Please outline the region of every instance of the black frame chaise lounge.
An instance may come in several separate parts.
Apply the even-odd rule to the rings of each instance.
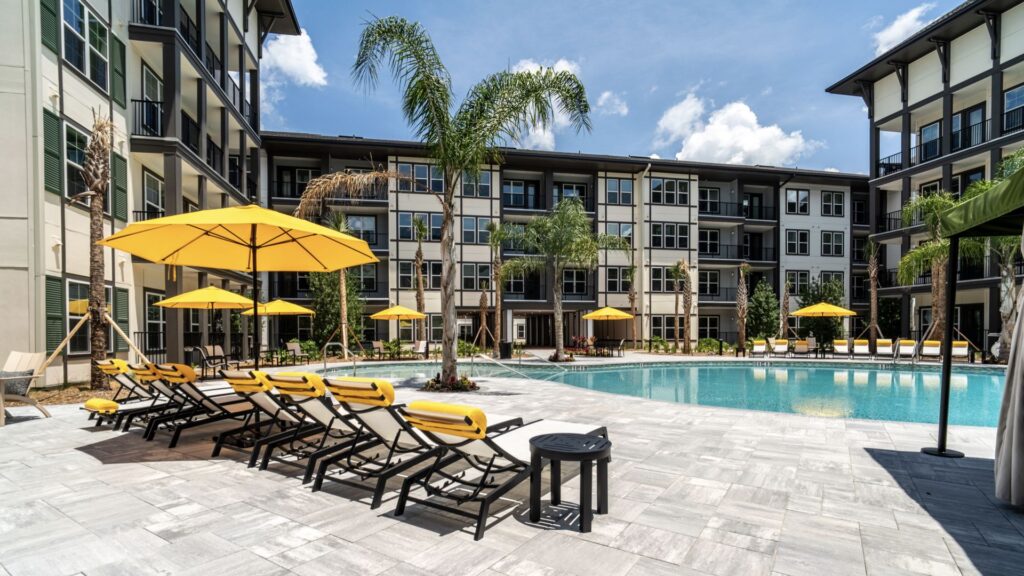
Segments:
[[[138,416],[177,407],[177,403],[172,399],[146,387],[144,379],[138,378],[126,361],[119,359],[111,359],[95,362],[97,368],[103,372],[109,380],[113,380],[117,386],[113,399],[93,398],[86,401],[82,408],[90,413],[89,419],[95,419],[97,427],[109,421],[115,430],[120,429],[126,420]],[[147,367],[143,366],[141,371],[145,375],[153,372]]]
[[[151,418],[144,435],[147,441],[152,440],[158,430],[163,429],[171,433],[171,440],[168,447],[172,449],[176,446],[182,432],[189,429],[229,419],[247,419],[255,409],[250,401],[231,392],[220,393],[222,389],[201,388],[196,385],[196,375],[191,366],[180,364],[154,364],[153,368],[159,376],[159,382],[168,386],[168,390],[182,402],[180,409]]]
[[[404,418],[438,446],[445,449],[447,455],[433,466],[408,477],[403,485],[395,512],[396,516],[402,515],[408,502],[414,502],[475,520],[475,541],[484,537],[490,506],[531,475],[529,439],[535,436],[553,433],[578,433],[607,437],[606,427],[547,420],[524,423],[520,417],[490,424],[482,410],[475,407],[416,400],[403,409]],[[411,496],[413,486],[424,489],[427,499]],[[479,505],[477,513],[468,512],[461,507],[469,502]],[[467,465],[456,471],[451,469],[459,463]],[[436,501],[429,498],[451,501],[453,505]]]

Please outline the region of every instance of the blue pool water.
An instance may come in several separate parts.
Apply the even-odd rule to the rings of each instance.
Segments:
[[[872,366],[773,362],[766,367],[748,363],[679,363],[636,366],[624,365],[564,372],[550,367],[514,366],[520,371],[532,377],[608,393],[688,404],[834,417],[930,423],[937,422],[941,374],[937,367],[923,366],[899,368]],[[996,426],[1004,383],[1004,372],[999,369],[955,368],[951,382],[950,421],[953,425]],[[406,378],[419,374],[434,375],[438,364],[419,364],[363,365],[358,370],[358,375]],[[471,376],[517,376],[499,365],[460,365],[460,369]]]

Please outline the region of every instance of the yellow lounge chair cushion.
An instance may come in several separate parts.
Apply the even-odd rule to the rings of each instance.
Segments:
[[[407,419],[412,425],[421,430],[471,439],[484,439],[487,434],[487,421],[486,416],[482,410],[476,407],[443,403],[430,401],[413,401],[404,411]]]
[[[154,366],[155,370],[165,382],[177,384],[187,383],[191,383],[195,382],[197,378],[195,372],[192,367],[184,364],[178,364],[159,364]]]
[[[96,366],[107,376],[113,376],[121,374],[125,374],[130,372],[127,361],[121,359],[113,358],[114,359],[104,360],[96,362]]]
[[[319,374],[299,372],[282,372],[284,373],[266,374],[265,376],[268,381],[282,393],[294,396],[319,397],[324,396],[326,389],[322,378]]]
[[[891,346],[892,344],[892,340],[890,339],[877,339],[876,341],[876,345],[879,346]]]
[[[129,369],[134,373],[136,379],[141,382],[146,383],[161,379],[161,375],[152,364],[143,364],[133,364],[129,365]]]
[[[339,402],[385,407],[394,404],[395,394],[394,389],[389,381],[382,379],[355,377],[338,377],[325,379],[325,385]]]
[[[222,371],[222,375],[227,383],[232,386],[233,390],[240,395],[253,394],[261,392],[269,392],[274,386],[267,381],[265,373],[261,371]]]
[[[969,344],[967,341],[953,341],[952,343],[952,347],[955,348],[967,348]]]
[[[857,339],[855,340],[854,341],[854,345],[864,346],[869,344],[869,340],[865,339]]]
[[[84,403],[84,409],[91,412],[108,415],[116,413],[119,408],[119,404],[111,400],[100,398],[91,398]]]

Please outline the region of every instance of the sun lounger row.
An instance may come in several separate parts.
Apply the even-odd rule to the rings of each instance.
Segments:
[[[474,519],[476,540],[483,537],[491,504],[528,478],[531,472],[529,438],[558,431],[608,436],[604,427],[547,420],[526,422],[521,418],[496,417],[474,407],[418,400],[406,405],[396,403],[394,387],[385,379],[325,376],[296,372],[271,374],[255,371],[221,371],[224,383],[205,386],[196,386],[196,376],[190,367],[177,364],[130,365],[120,360],[108,360],[98,365],[120,387],[114,400],[92,399],[83,406],[99,425],[109,423],[116,429],[144,428],[143,438],[150,441],[160,432],[170,433],[173,448],[183,431],[210,423],[236,420],[239,424],[216,434],[212,458],[228,447],[248,453],[248,466],[265,469],[273,462],[283,462],[303,468],[303,482],[318,492],[329,479],[371,490],[371,508],[380,507],[390,480],[402,477],[395,513],[400,516],[411,501]],[[475,511],[466,511],[466,505],[476,505]]]
[[[876,339],[876,351],[871,353],[869,339],[839,339],[832,342],[831,357],[890,359],[941,358],[942,342],[935,340],[925,340],[918,345],[916,341],[908,339]],[[818,352],[817,343],[811,338],[803,340],[790,341],[773,339],[754,340],[751,355],[755,357],[783,357],[808,356]],[[970,347],[968,341],[953,341],[951,359],[965,361],[969,359]]]

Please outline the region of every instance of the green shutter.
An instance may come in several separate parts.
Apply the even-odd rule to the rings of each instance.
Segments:
[[[111,214],[117,219],[123,221],[127,221],[127,204],[128,200],[127,195],[127,163],[124,157],[113,153],[111,165],[111,183],[113,191]]]
[[[129,311],[130,307],[129,292],[127,288],[115,288],[114,292],[113,317],[116,323],[125,334],[129,334]],[[115,333],[115,351],[124,351],[128,350],[128,344],[120,336]]]
[[[64,282],[60,277],[46,276],[45,281],[45,291],[46,347],[48,352],[55,350],[65,336],[66,330],[64,313],[65,309]]]
[[[60,55],[60,22],[58,6],[58,0],[41,0],[40,4],[41,36],[42,44],[48,48],[56,54]]]
[[[59,117],[45,109],[43,115],[44,173],[44,190],[58,194],[63,194],[63,168],[62,123]]]
[[[111,70],[111,92],[113,100],[123,108],[126,104],[125,45],[118,39],[111,34],[110,52]]]

